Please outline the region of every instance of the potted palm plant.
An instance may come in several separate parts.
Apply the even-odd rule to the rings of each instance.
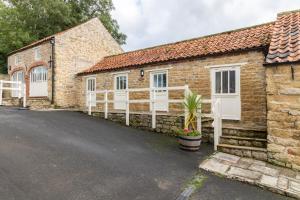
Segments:
[[[189,95],[187,95],[184,101],[183,105],[187,113],[186,114],[186,118],[185,122],[184,129],[182,129],[178,130],[178,140],[181,149],[192,151],[196,151],[199,150],[201,142],[201,138],[202,136],[201,132],[197,130],[196,121],[197,123],[197,113],[200,108],[201,110],[201,98],[196,94],[191,92]]]

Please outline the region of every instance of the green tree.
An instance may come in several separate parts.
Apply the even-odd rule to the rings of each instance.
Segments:
[[[114,8],[111,0],[31,0],[0,0],[0,66],[6,66],[6,55],[10,52],[34,41],[67,29],[88,20],[89,18],[98,17],[107,29],[119,44],[125,44],[126,39],[126,35],[120,32],[118,22],[112,18],[110,13]]]

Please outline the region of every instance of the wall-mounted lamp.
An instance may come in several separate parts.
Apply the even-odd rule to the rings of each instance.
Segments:
[[[140,76],[143,77],[144,77],[144,69],[141,69],[140,72]]]
[[[55,44],[55,39],[53,37],[50,41],[50,44]]]
[[[296,79],[295,78],[295,70],[294,66],[291,66],[291,72],[292,80]]]

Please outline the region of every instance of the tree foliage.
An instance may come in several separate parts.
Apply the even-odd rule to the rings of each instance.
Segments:
[[[125,44],[126,39],[126,35],[120,32],[118,22],[111,17],[111,12],[114,8],[112,0],[0,0],[0,66],[6,66],[6,55],[10,52],[34,41],[67,29],[94,17],[98,17],[107,29],[119,44]]]

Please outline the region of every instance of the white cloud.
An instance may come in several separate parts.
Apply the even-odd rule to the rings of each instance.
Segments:
[[[267,22],[275,20],[278,12],[300,9],[300,1],[298,0],[237,0],[113,0],[116,9],[113,13],[113,17],[117,20],[120,25],[121,31],[128,35],[127,44],[123,46],[125,50],[133,50],[176,41],[205,35],[253,25]]]

